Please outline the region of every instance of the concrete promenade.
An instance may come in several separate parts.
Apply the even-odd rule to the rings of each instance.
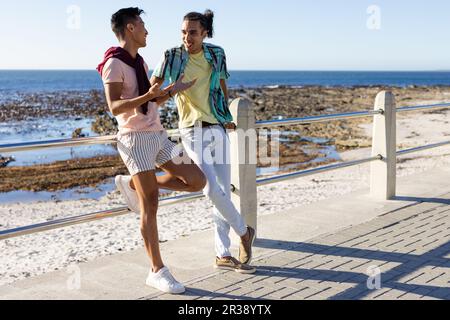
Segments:
[[[144,282],[148,271],[148,263],[144,250],[140,250],[102,258],[78,265],[75,269],[80,281],[77,287],[73,286],[74,267],[20,281],[0,288],[0,299],[250,299],[450,299],[450,168],[440,168],[398,180],[397,196],[394,200],[380,201],[371,199],[366,190],[340,197],[332,198],[306,206],[258,218],[258,239],[255,244],[255,257],[252,263],[259,269],[254,275],[241,275],[234,272],[214,270],[213,231],[208,231],[162,244],[163,257],[175,276],[187,285],[187,293],[179,296],[165,295],[145,286]],[[237,252],[237,239],[233,237],[233,252]]]

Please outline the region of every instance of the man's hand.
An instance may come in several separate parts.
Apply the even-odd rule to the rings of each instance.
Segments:
[[[237,127],[235,123],[231,122],[226,123],[224,124],[224,128],[227,130],[232,130],[232,131],[236,130]]]
[[[195,79],[189,82],[183,83],[182,81],[184,77],[184,74],[182,74],[178,80],[174,83],[169,86],[172,86],[170,90],[169,91],[172,96],[180,92],[187,90],[193,86],[196,83],[197,79]]]
[[[164,90],[161,90],[160,88],[160,84],[157,83],[152,86],[151,87],[147,93],[148,97],[152,100],[161,96],[165,94]]]
[[[196,83],[196,79],[189,82],[184,83],[182,82],[184,75],[182,74],[179,79],[175,82],[170,84],[166,87],[160,90],[159,96],[151,99],[151,101],[156,102],[159,106],[169,99],[169,96],[174,97],[178,93],[182,91],[186,90],[192,87]],[[152,75],[151,82],[153,84],[152,88],[155,86],[160,86],[164,83],[164,79],[153,76]]]

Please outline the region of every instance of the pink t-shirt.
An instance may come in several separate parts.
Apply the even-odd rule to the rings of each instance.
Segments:
[[[120,134],[125,134],[131,132],[154,131],[160,131],[164,130],[159,118],[158,105],[153,102],[148,102],[148,111],[146,115],[137,110],[141,108],[136,108],[116,116],[118,122]],[[106,63],[103,69],[102,78],[104,84],[121,82],[123,85],[121,99],[131,99],[139,96],[138,84],[135,70],[117,58],[111,58]],[[148,73],[148,66],[144,61],[144,66],[147,73]]]

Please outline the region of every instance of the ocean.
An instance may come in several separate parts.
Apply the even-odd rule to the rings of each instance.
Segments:
[[[387,72],[343,71],[230,71],[231,76],[228,82],[229,86],[234,88],[241,87],[254,87],[284,85],[289,86],[304,86],[309,85],[332,86],[362,86],[385,85],[403,87],[413,85],[423,86],[440,85],[450,85],[450,71],[420,72]],[[0,94],[9,94],[13,92],[38,92],[67,90],[74,91],[87,91],[95,89],[102,90],[101,79],[95,70],[38,71],[0,70]]]

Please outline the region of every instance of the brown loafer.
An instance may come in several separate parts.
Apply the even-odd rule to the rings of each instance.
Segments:
[[[248,231],[250,235],[249,240],[245,241],[244,242],[241,238],[241,241],[239,249],[239,261],[244,264],[250,264],[252,259],[252,248],[255,238],[256,233],[254,229],[252,227],[248,226]]]
[[[225,270],[229,270],[244,274],[252,274],[256,272],[256,268],[253,267],[246,264],[242,264],[236,259],[232,257],[226,258],[220,258],[220,259],[216,257],[214,268],[219,269]]]

